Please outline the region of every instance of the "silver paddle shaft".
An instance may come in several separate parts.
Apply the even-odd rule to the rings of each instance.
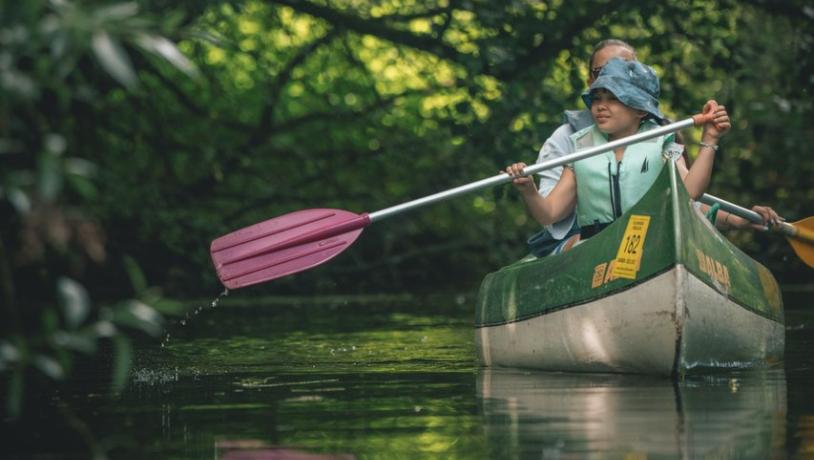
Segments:
[[[720,209],[745,219],[754,224],[763,225],[764,223],[763,217],[757,212],[747,209],[715,196],[707,194],[703,194],[699,201],[710,206],[716,204],[720,204]],[[786,222],[781,221],[770,227],[773,231],[776,231],[788,236],[794,236],[798,234],[798,229],[794,226]]]
[[[603,144],[554,159],[525,167],[521,175],[526,176],[542,171],[578,161],[595,155],[671,133],[693,125],[695,120],[689,118]],[[511,182],[513,177],[504,172],[497,175],[414,200],[380,210],[369,214],[371,223],[390,217],[397,214],[423,206],[442,201],[464,194],[490,187]]]
[[[720,205],[720,209],[745,219],[755,224],[763,224],[763,217],[756,212],[742,207],[720,198],[704,193],[699,201],[710,206],[716,204]]]

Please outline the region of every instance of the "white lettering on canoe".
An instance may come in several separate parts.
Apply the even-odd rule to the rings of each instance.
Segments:
[[[712,281],[719,283],[727,288],[730,288],[730,278],[727,266],[707,255],[701,249],[696,249],[696,253],[698,260],[700,271],[709,275]]]

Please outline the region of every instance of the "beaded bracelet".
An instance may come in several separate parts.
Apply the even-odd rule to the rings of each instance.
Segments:
[[[700,142],[699,144],[702,148],[706,147],[712,149],[716,153],[719,147],[720,146],[716,145],[708,144],[703,142]]]

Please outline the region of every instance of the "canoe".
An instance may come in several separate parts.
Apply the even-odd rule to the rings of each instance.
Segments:
[[[670,162],[639,203],[603,231],[565,253],[533,260],[523,259],[486,276],[478,292],[474,335],[481,365],[496,366],[578,372],[609,372],[680,375],[692,370],[769,367],[782,363],[785,341],[783,302],[778,284],[770,271],[734,246],[697,210]]]

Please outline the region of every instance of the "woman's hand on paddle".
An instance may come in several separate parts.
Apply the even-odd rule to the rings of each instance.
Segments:
[[[527,165],[521,161],[508,166],[504,172],[513,177],[512,183],[519,192],[524,193],[537,193],[536,185],[532,177],[522,175],[523,170]]]
[[[777,214],[775,210],[768,206],[755,205],[751,209],[763,218],[763,224],[754,224],[747,220],[737,216],[731,215],[726,218],[726,222],[736,228],[747,228],[751,227],[760,230],[764,230],[769,227],[776,225],[780,222],[785,220]]]
[[[713,145],[717,145],[717,141],[731,129],[731,123],[727,112],[725,106],[719,105],[713,100],[707,102],[704,108],[704,113],[708,112],[710,104],[714,107],[712,119],[704,124],[702,138],[702,142]]]
[[[761,228],[770,227],[776,225],[784,219],[777,214],[775,210],[770,207],[766,206],[755,205],[751,209],[755,212],[759,214],[763,219],[763,224],[752,224],[753,227],[757,228]]]

